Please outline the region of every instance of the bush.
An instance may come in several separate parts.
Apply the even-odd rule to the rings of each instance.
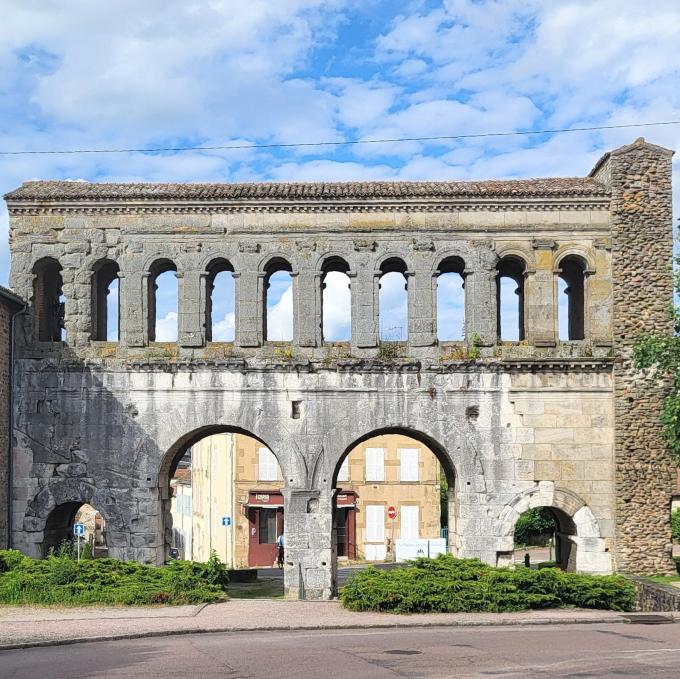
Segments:
[[[177,605],[220,601],[224,599],[228,578],[224,566],[214,554],[206,565],[183,561],[174,561],[163,567],[146,566],[135,562],[124,562],[112,559],[82,560],[78,562],[69,556],[51,555],[39,562],[12,550],[0,551],[0,604],[58,604],[65,605],[102,604],[146,605],[159,603]]]
[[[436,612],[503,612],[565,606],[618,610],[632,610],[635,597],[635,588],[631,582],[620,576],[593,576],[567,573],[555,568],[536,570],[522,568],[515,570],[487,566],[477,559],[457,559],[448,554],[432,559],[421,558],[403,567],[390,570],[379,570],[373,567],[358,573],[348,581],[339,598],[346,608],[356,611],[383,611],[401,613]]]
[[[672,536],[675,541],[680,542],[680,507],[671,513],[671,526]]]

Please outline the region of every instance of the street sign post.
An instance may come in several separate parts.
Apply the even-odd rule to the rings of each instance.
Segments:
[[[85,532],[85,528],[84,524],[80,523],[75,523],[73,526],[73,532],[76,537],[77,541],[77,559],[79,563],[80,557],[80,546],[81,538]]]

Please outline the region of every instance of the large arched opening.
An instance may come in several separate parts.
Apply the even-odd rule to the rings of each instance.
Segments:
[[[278,553],[277,540],[283,533],[284,505],[283,495],[284,479],[277,457],[263,440],[240,428],[220,426],[202,428],[184,437],[167,454],[161,472],[165,550],[167,557],[203,562],[207,561],[213,552],[232,570],[277,568]],[[267,575],[279,578],[282,593],[283,584],[280,573]]]
[[[333,512],[333,568],[336,575],[338,566],[354,561],[368,563],[401,561],[422,556],[435,556],[442,552],[457,552],[456,523],[457,512],[455,471],[446,451],[435,441],[422,433],[406,428],[392,427],[372,431],[352,443],[344,452],[334,469],[333,482],[334,493]]]

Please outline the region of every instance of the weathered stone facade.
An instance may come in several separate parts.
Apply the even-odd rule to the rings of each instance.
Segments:
[[[13,318],[25,305],[16,295],[0,286],[0,549],[6,549],[9,544],[9,500],[10,478],[10,426],[11,416],[10,403],[11,381],[11,353]]]
[[[289,596],[329,597],[334,589],[335,558],[332,537],[334,479],[344,456],[361,440],[383,433],[404,433],[420,440],[437,454],[450,480],[449,550],[502,565],[510,559],[514,523],[526,507],[549,506],[559,515],[570,566],[583,571],[608,572],[613,566],[636,570],[669,570],[671,458],[658,439],[659,404],[664,385],[650,392],[631,366],[630,351],[638,328],[665,328],[665,308],[671,300],[670,152],[640,141],[607,155],[589,178],[494,182],[206,185],[100,185],[77,182],[30,182],[7,196],[12,240],[12,287],[32,303],[18,335],[15,362],[12,544],[37,556],[48,535],[67,524],[78,503],[89,502],[105,516],[111,555],[160,563],[166,554],[169,474],[188,445],[210,432],[241,431],[257,437],[275,453],[283,470],[287,542],[286,589]],[[322,276],[338,264],[352,278],[352,342],[339,346],[322,342],[321,307]],[[465,266],[466,342],[438,343],[436,335],[436,282],[453,258]],[[378,337],[378,292],[380,275],[397,267],[408,279],[408,341],[386,351]],[[208,281],[217,266],[233,270],[236,282],[236,341],[232,344],[206,342]],[[293,275],[294,339],[288,346],[267,342],[264,314],[268,276],[279,265]],[[180,302],[178,343],[169,346],[149,342],[155,273],[172,267],[178,273]],[[497,276],[504,273],[516,279],[523,309],[523,341],[499,342],[497,323]],[[101,271],[116,271],[120,282],[120,343],[98,342]],[[558,340],[557,280],[568,269],[582,277],[570,285],[584,300],[573,321],[582,334],[572,341]],[[62,285],[65,304],[44,296]],[[55,341],[62,321],[62,309],[67,341]]]

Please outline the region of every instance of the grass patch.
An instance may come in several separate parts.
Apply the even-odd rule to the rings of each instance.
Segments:
[[[457,559],[448,554],[432,559],[419,559],[402,568],[380,570],[371,567],[355,575],[347,582],[339,597],[346,608],[356,611],[383,611],[399,613],[436,612],[506,612],[567,606],[624,611],[634,608],[635,588],[632,582],[621,576],[593,576],[564,572],[556,568],[528,569],[493,568],[476,559]]]
[[[150,605],[154,604],[177,605],[216,602],[225,599],[228,580],[226,569],[215,555],[205,564],[182,561],[174,561],[161,567],[143,565],[136,562],[124,562],[113,559],[82,560],[78,562],[68,555],[52,555],[42,560],[33,560],[14,550],[0,551],[0,604],[17,605],[62,605],[71,606],[100,604],[107,605]]]

